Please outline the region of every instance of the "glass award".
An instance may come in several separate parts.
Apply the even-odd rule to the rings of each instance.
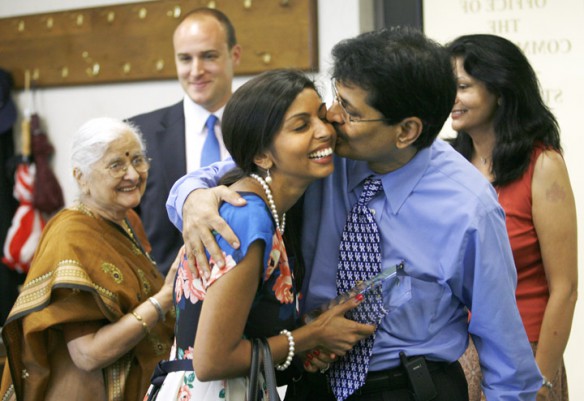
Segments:
[[[306,314],[303,318],[304,323],[306,324],[313,320],[318,316],[327,310],[335,306],[343,303],[359,294],[366,296],[371,289],[382,285],[385,281],[398,275],[403,274],[405,266],[404,260],[396,265],[385,269],[380,273],[372,277],[367,280],[358,282],[353,288],[318,307]]]

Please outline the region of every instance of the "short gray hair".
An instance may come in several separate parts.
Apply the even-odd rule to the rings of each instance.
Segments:
[[[72,143],[72,150],[71,163],[73,169],[79,169],[84,175],[89,175],[92,167],[95,163],[102,159],[109,145],[127,132],[134,134],[140,145],[143,152],[145,152],[145,143],[141,132],[136,126],[129,122],[109,117],[102,117],[89,120],[81,126],[73,136]]]

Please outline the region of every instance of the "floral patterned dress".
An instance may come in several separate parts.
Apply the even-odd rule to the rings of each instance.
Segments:
[[[265,337],[277,335],[283,329],[291,329],[295,327],[299,317],[297,295],[291,268],[280,232],[276,230],[274,221],[267,206],[259,196],[249,193],[242,193],[248,204],[244,207],[234,207],[226,203],[221,206],[220,213],[240,239],[241,247],[236,250],[220,237],[215,237],[225,256],[226,264],[221,270],[210,259],[211,275],[208,280],[193,277],[188,267],[181,262],[178,269],[174,290],[176,310],[175,338],[170,357],[171,360],[194,359],[193,348],[200,313],[207,288],[238,264],[246,254],[248,248],[255,240],[262,240],[266,243],[263,261],[262,281],[253,302],[244,332],[244,338]],[[171,372],[166,378],[157,397],[158,400],[203,401],[245,400],[245,389],[247,385],[245,378],[200,382],[193,371]]]

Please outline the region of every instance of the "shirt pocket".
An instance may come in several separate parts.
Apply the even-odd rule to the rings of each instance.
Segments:
[[[383,283],[384,305],[385,310],[390,313],[404,304],[410,301],[412,296],[411,287],[411,277],[398,275],[392,279],[388,280]]]
[[[447,294],[447,288],[435,281],[420,280],[410,276],[404,276],[392,291],[393,292],[388,298],[387,307],[392,308],[386,317],[385,326],[391,335],[411,342],[424,341],[433,336],[443,327],[451,308],[452,297]]]

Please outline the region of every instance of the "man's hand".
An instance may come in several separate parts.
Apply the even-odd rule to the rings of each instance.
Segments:
[[[182,212],[183,218],[183,237],[190,268],[196,277],[202,276],[206,278],[210,277],[210,270],[205,250],[207,250],[214,261],[221,267],[225,264],[222,252],[215,240],[214,232],[218,233],[235,248],[239,248],[239,242],[237,237],[219,214],[218,210],[221,200],[236,206],[243,206],[247,202],[236,192],[231,190],[224,185],[209,189],[199,189],[191,192],[185,201]]]

